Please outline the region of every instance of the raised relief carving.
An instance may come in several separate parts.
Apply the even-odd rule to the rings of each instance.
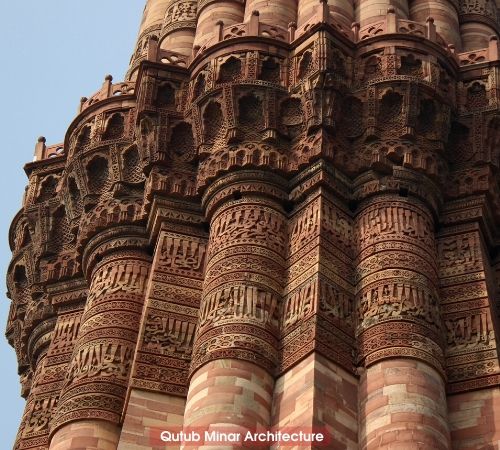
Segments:
[[[479,349],[482,347],[488,347],[495,342],[495,336],[491,321],[486,311],[478,311],[470,313],[466,313],[457,317],[445,319],[445,321],[448,349],[451,353],[457,350],[465,350]]]
[[[264,241],[276,247],[281,251],[285,251],[285,226],[284,221],[281,216],[274,211],[268,208],[251,206],[238,206],[224,213],[214,221],[210,244],[213,249],[221,245],[226,245],[238,242],[247,242]]]
[[[496,21],[497,19],[497,15],[496,6],[494,2],[490,0],[460,0],[460,12],[463,14],[477,14],[484,15],[491,18]]]
[[[303,321],[308,317],[316,312],[318,297],[318,280],[314,279],[308,282],[297,289],[285,299],[284,299],[281,316],[281,325],[283,330],[286,330],[296,324]]]
[[[135,346],[118,343],[95,343],[90,345],[85,346],[78,351],[70,366],[66,380],[66,384],[87,378],[102,377],[112,377],[115,379],[126,380],[128,376],[135,348]]]
[[[472,270],[481,269],[480,262],[480,257],[481,251],[479,237],[477,233],[458,236],[447,239],[441,239],[439,243],[439,253],[440,257],[439,261],[441,276],[448,276]]]
[[[140,121],[139,125],[136,131],[136,138],[138,147],[143,159],[153,158],[154,152],[158,148],[157,137],[158,124],[156,119],[148,116],[144,116]]]
[[[318,235],[321,225],[319,200],[312,202],[305,208],[292,218],[289,224],[290,234],[290,243],[292,252],[301,247],[313,237]]]
[[[93,280],[89,294],[88,303],[92,302],[95,299],[101,296],[108,295],[118,292],[123,292],[141,294],[144,292],[145,285],[147,280],[148,270],[145,266],[134,264],[118,264],[116,265],[107,265],[97,273]]]
[[[279,320],[279,306],[278,297],[274,294],[253,286],[233,286],[215,292],[206,297],[203,301],[200,310],[199,323],[200,329],[210,325],[218,325],[230,321],[243,321],[258,324],[262,326],[277,327]]]
[[[354,325],[354,297],[339,288],[327,280],[320,278],[319,283],[320,310],[328,317],[334,319],[340,319],[350,325]]]
[[[81,313],[75,313],[67,316],[58,321],[54,330],[50,348],[50,353],[60,352],[71,349],[78,335],[81,318]]]
[[[359,222],[358,229],[358,238],[363,247],[374,243],[392,238],[409,238],[417,240],[427,246],[432,246],[434,241],[432,232],[433,228],[427,217],[415,210],[395,204],[389,204],[375,208],[371,208],[367,213],[363,214]]]
[[[175,23],[181,21],[185,21],[196,20],[197,3],[194,1],[177,1],[168,9],[165,16],[164,25]]]
[[[436,327],[440,325],[440,316],[437,299],[436,295],[423,288],[402,282],[388,282],[363,292],[359,302],[358,315],[361,327],[365,328],[375,324],[379,321],[385,319],[400,319],[407,318],[423,320]]]
[[[206,245],[200,242],[194,241],[187,238],[167,235],[160,250],[160,269],[180,269],[190,271],[198,271],[203,268],[206,251]]]
[[[42,398],[34,401],[32,409],[28,419],[27,419],[23,434],[26,436],[41,434],[48,432],[50,422],[54,411],[57,407],[58,401],[58,396],[54,397]]]
[[[176,318],[160,315],[156,315],[152,312],[148,317],[146,322],[144,334],[144,346],[145,350],[158,352],[162,354],[167,354],[173,356],[180,356],[185,357],[191,354],[196,327],[195,323],[183,321]]]
[[[325,236],[335,244],[339,244],[342,248],[352,249],[352,224],[350,219],[347,215],[340,213],[336,207],[328,202],[324,202],[322,206],[322,219],[321,223],[323,232],[325,233]]]
[[[500,136],[498,70],[492,61],[497,43],[484,34],[498,17],[494,0],[461,0],[456,2],[465,21],[483,22],[462,36],[463,50],[485,38],[483,48],[457,53],[432,21],[417,23],[392,14],[364,26],[333,20],[344,12],[325,1],[304,1],[307,20],[286,30],[266,23],[266,14],[244,14],[245,1],[229,1],[214,34],[208,21],[195,33],[197,17],[221,7],[216,0],[163,0],[152,25],[142,30],[129,74],[139,80],[113,85],[109,77],[100,93],[82,103],[79,115],[68,131],[67,149],[51,150],[39,139],[36,164],[28,164],[29,182],[23,209],[16,217],[9,237],[14,256],[7,281],[12,302],[7,335],[17,354],[24,394],[28,400],[21,436],[41,441],[21,441],[19,448],[47,448],[50,428],[92,417],[120,424],[128,389],[133,388],[185,396],[196,370],[210,359],[233,358],[257,364],[277,378],[315,351],[351,372],[386,358],[416,358],[441,371],[450,391],[464,391],[497,384],[500,376],[494,329],[495,280],[490,267],[500,219],[498,175]],[[393,47],[384,45],[386,33],[400,34]],[[257,2],[264,8],[286,8],[281,2]],[[154,267],[151,276],[147,260],[154,247]],[[195,35],[203,47],[189,48]],[[172,42],[186,54],[167,50]],[[135,259],[139,246],[147,251]]]

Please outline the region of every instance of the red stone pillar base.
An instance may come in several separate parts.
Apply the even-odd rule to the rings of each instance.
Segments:
[[[449,396],[448,401],[450,427],[451,431],[452,447],[455,450],[474,450],[478,449],[489,450],[500,449],[500,387],[489,387],[491,388],[481,389]]]
[[[90,450],[94,449],[103,450],[116,450],[120,435],[120,427],[107,421],[93,420],[80,420],[77,422],[70,423],[60,428],[54,435],[51,441],[50,450],[67,450],[86,449]]]
[[[184,427],[185,431],[189,429],[199,432],[201,430],[243,433],[247,431],[263,431],[269,429],[271,420],[270,416],[274,379],[267,371],[249,362],[232,359],[219,359],[207,363],[195,372],[191,380],[189,393],[186,406]],[[195,447],[191,445],[184,447],[190,449],[202,449],[206,450],[212,448],[222,449],[253,448],[239,445],[216,445],[208,444]]]
[[[427,364],[416,360],[400,358],[378,362],[365,370],[360,381],[360,448],[368,450],[375,449],[408,450],[433,449],[446,450],[451,449],[448,430],[445,390],[444,382],[441,375],[433,368]]]
[[[273,428],[285,432],[290,431],[295,428],[299,430],[326,433],[328,444],[323,445],[302,443],[299,448],[303,450],[329,449],[334,450],[359,450],[358,442],[358,419],[357,415],[358,403],[357,397],[358,383],[356,378],[338,365],[317,353],[313,353],[278,378],[275,385],[273,407]],[[271,450],[277,450],[283,448],[276,445]]]

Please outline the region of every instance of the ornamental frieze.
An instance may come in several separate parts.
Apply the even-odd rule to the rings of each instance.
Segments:
[[[498,110],[500,53],[496,3],[492,0],[467,0],[389,5],[317,0],[148,0],[126,81],[117,83],[108,75],[99,91],[83,100],[62,144],[47,146],[43,137],[36,143],[35,160],[24,167],[29,180],[24,200],[8,234],[13,258],[6,277],[11,304],[6,335],[16,354],[26,407],[14,449],[39,450],[74,448],[79,437],[114,448],[144,446],[154,427],[202,427],[208,423],[262,429],[314,423],[332,434],[332,448],[413,448],[425,442],[430,449],[489,448],[497,432],[499,371],[498,338],[500,188],[498,182],[500,127]]]

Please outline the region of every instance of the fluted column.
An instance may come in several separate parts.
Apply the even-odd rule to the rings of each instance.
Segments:
[[[141,62],[149,57],[151,39],[156,41],[159,36],[165,16],[167,8],[172,2],[172,0],[147,0],[142,19],[135,48],[131,58],[126,76],[126,80],[136,81],[138,72],[138,68]]]
[[[89,293],[74,351],[63,386],[59,403],[52,426],[51,450],[74,449],[94,445],[100,448],[111,448],[118,442],[120,427],[131,367],[136,345],[150,263],[150,258],[144,250],[147,241],[141,236],[139,227],[122,227],[117,238],[115,228],[101,234],[88,243],[83,259],[85,271],[89,280]]]
[[[242,23],[244,18],[245,5],[243,0],[198,0],[198,18],[194,45],[201,47],[209,41],[218,37],[218,28],[217,23],[222,23],[222,26],[228,26],[235,24]]]
[[[462,48],[463,52],[487,48],[490,40],[493,36],[498,36],[496,30],[484,23],[472,21],[468,21],[460,24],[460,33],[462,40]]]
[[[34,375],[17,441],[14,448],[18,449],[37,448],[48,448],[50,427],[52,419],[57,409],[60,393],[60,387],[63,382],[68,363],[72,353],[74,341],[78,333],[81,314],[81,308],[78,301],[71,305],[65,305],[64,312],[59,312],[57,318],[52,318],[42,322],[36,326],[31,334],[28,346],[31,352],[35,374]]]
[[[52,338],[54,326],[56,320],[53,318],[43,322],[33,330],[29,346],[31,350],[41,350],[41,353],[37,356],[33,362],[33,380],[26,404],[21,423],[14,447],[15,450],[48,445],[48,435],[52,411],[56,407],[58,399],[57,387],[57,383],[53,383],[46,371],[47,355],[47,351],[46,347]]]
[[[424,442],[431,448],[446,450],[450,449],[443,367],[443,344],[437,285],[436,249],[433,218],[428,207],[416,199],[390,195],[378,195],[361,203],[356,219],[357,265],[358,340],[362,375],[360,382],[360,415],[361,419],[360,448],[387,448],[391,442],[407,449],[417,449]]]
[[[492,262],[489,225],[478,207],[489,208],[482,197],[472,197],[448,203],[441,214],[442,225],[438,235],[441,299],[447,347],[448,405],[452,445],[453,450],[492,449],[500,439],[499,419],[500,415],[500,364],[498,340],[499,327],[498,318],[498,301],[500,268],[498,254]],[[462,209],[466,203],[468,208],[466,221]]]
[[[267,182],[252,181],[250,177],[244,187],[255,193],[242,194],[237,191],[234,197],[230,193],[236,189],[229,187],[212,190],[206,206],[210,220],[210,232],[205,279],[196,340],[193,349],[192,374],[186,408],[184,425],[188,428],[207,428],[212,424],[227,430],[242,431],[266,428],[270,426],[272,394],[274,383],[273,375],[278,359],[278,346],[279,308],[284,280],[284,266],[286,231],[285,215],[275,195],[281,191],[280,187]],[[241,448],[237,446],[228,445],[220,448]],[[248,401],[249,397],[257,401]]]
[[[160,34],[160,48],[166,50],[182,54],[186,56],[191,56],[192,52],[196,28],[196,18],[197,4],[196,0],[170,0],[166,10]]]
[[[388,8],[394,8],[398,18],[403,19],[408,19],[409,15],[408,4],[408,0],[361,0],[355,4],[355,20],[363,27],[375,22],[385,20]]]
[[[352,1],[348,0],[328,0],[328,3],[331,15],[334,21],[341,23],[349,28],[354,20],[354,5]],[[299,28],[310,19],[316,12],[318,8],[322,7],[320,0],[298,0],[298,5],[297,24]]]
[[[410,20],[422,23],[425,23],[428,17],[432,17],[438,34],[443,38],[446,44],[455,46],[456,50],[460,50],[462,46],[461,41],[461,35],[459,27],[458,13],[456,4],[450,0],[411,0],[409,14]]]
[[[168,6],[172,4],[174,0],[147,0],[142,19],[139,31],[139,36],[146,32],[149,28],[153,27],[157,27],[162,24],[167,10]]]
[[[291,22],[296,22],[297,18],[297,0],[277,0],[273,1],[265,0],[246,0],[245,17],[245,22],[250,21],[253,11],[259,11],[260,15],[260,22],[271,25],[277,25],[286,29]]]
[[[498,22],[497,18],[498,14],[496,3],[492,1],[484,0],[471,1],[465,0],[460,0],[459,4],[460,6],[459,15],[460,27],[459,31],[462,38],[463,47],[463,51],[470,51],[488,47],[489,41],[492,36],[498,37]]]

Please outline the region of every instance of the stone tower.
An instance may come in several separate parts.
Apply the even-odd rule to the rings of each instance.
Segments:
[[[27,401],[15,448],[40,450],[95,449],[145,450],[158,447],[158,431],[173,426],[201,429],[212,424],[236,431],[320,427],[331,435],[330,450],[403,449],[482,450],[500,448],[499,300],[500,296],[500,67],[498,10],[492,0],[148,0],[126,81],[115,84],[108,75],[98,93],[83,99],[62,145],[48,146],[41,137],[36,145],[36,160],[26,166],[29,182],[22,208],[13,221],[9,235],[13,256],[7,279],[12,306],[6,333],[18,356],[22,393]],[[229,443],[219,449],[242,448]]]

